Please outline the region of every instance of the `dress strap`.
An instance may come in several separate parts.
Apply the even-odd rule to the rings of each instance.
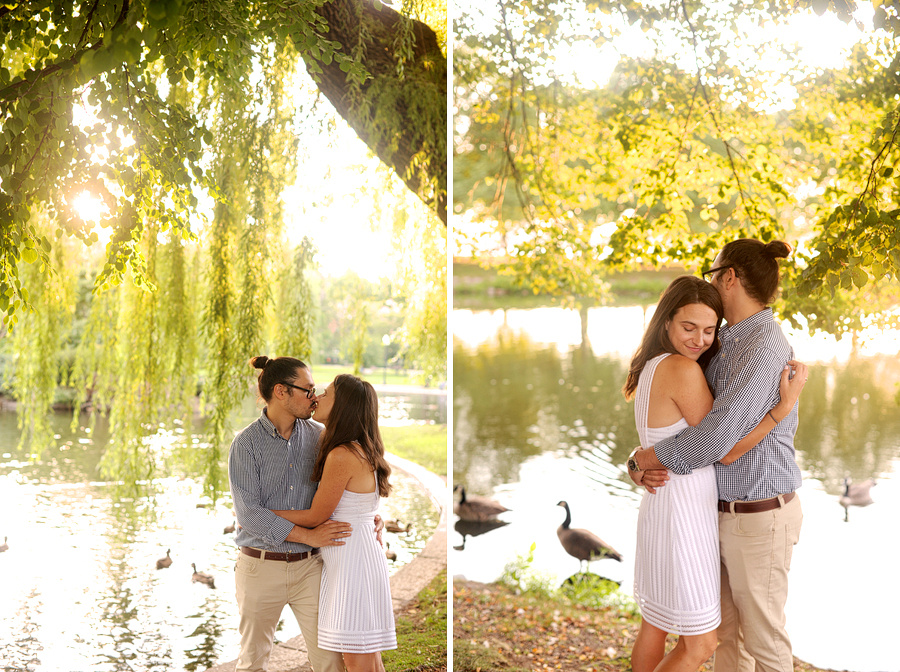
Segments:
[[[649,360],[644,366],[640,374],[636,390],[634,411],[635,413],[635,421],[642,447],[650,447],[647,438],[647,432],[650,395],[653,377],[657,367],[662,360],[669,356],[670,353],[664,353]]]

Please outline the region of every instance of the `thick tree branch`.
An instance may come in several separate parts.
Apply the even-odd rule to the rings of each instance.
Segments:
[[[424,23],[406,18],[386,6],[376,9],[372,0],[331,0],[317,10],[329,27],[323,38],[341,43],[344,55],[351,56],[357,46],[362,54],[362,64],[372,77],[355,90],[336,58],[329,63],[317,61],[323,72],[316,78],[318,87],[359,136],[385,164],[391,167],[413,192],[417,194],[447,223],[446,100],[446,58],[440,48],[434,31]],[[397,53],[396,42],[401,22],[411,21],[412,34],[411,59],[403,63]],[[391,101],[379,100],[379,94],[387,88],[392,90]]]

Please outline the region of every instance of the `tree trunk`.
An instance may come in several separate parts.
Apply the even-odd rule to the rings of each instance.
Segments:
[[[424,23],[406,18],[383,4],[377,8],[372,0],[331,0],[316,10],[327,22],[329,27],[324,38],[341,43],[343,53],[350,56],[361,47],[363,65],[371,76],[360,86],[350,82],[336,59],[328,63],[316,61],[322,73],[311,72],[320,90],[365,143],[447,224],[447,189],[447,112],[446,57],[441,51],[434,31]],[[412,37],[406,62],[398,54],[398,45],[402,44],[404,21],[409,27]]]

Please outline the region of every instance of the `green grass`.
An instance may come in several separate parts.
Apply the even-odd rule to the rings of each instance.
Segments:
[[[454,307],[475,310],[489,310],[505,308],[524,309],[557,305],[559,300],[547,295],[534,295],[530,290],[517,287],[511,275],[501,275],[495,267],[484,268],[474,262],[457,260],[453,264],[454,288]],[[687,273],[684,269],[673,268],[660,270],[637,271],[611,274],[603,279],[610,284],[610,296],[606,298],[609,305],[649,305],[657,302],[660,294],[674,277]]]
[[[381,427],[381,433],[387,451],[416,463],[439,475],[447,476],[447,424],[439,425],[417,425],[394,427]]]
[[[396,623],[398,649],[384,652],[382,656],[386,672],[435,672],[447,669],[447,574],[444,570],[424,589],[418,594],[418,599],[401,612]]]

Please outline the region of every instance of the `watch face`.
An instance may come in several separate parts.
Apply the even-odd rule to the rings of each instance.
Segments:
[[[637,463],[635,458],[631,457],[633,458],[629,458],[628,463],[628,468],[632,471],[639,471],[639,467]]]

